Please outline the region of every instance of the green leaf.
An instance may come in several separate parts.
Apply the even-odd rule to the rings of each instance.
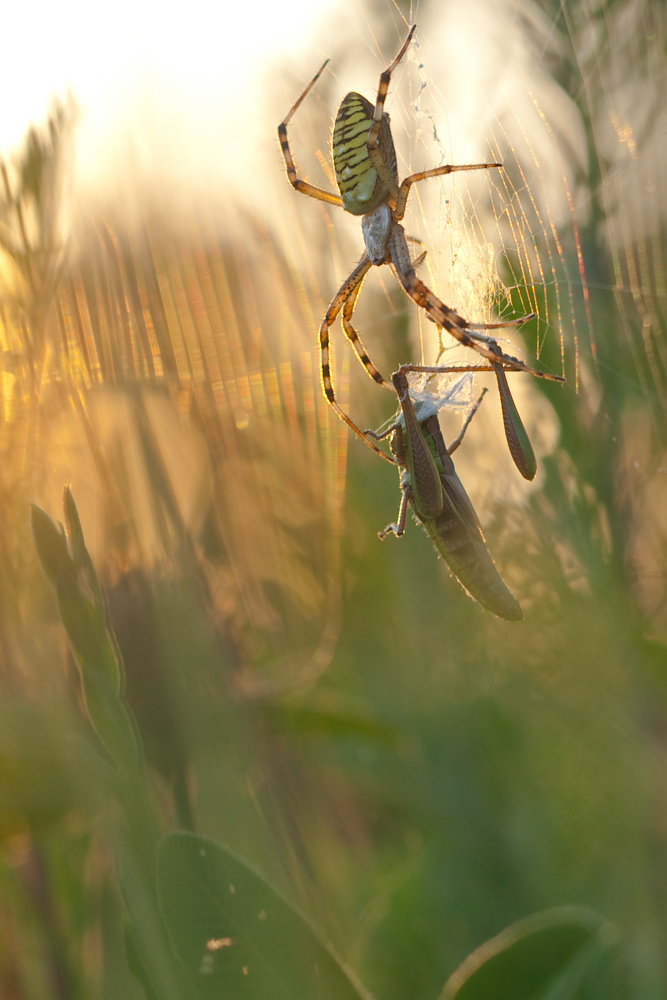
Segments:
[[[67,531],[73,564],[77,570],[82,570],[86,581],[91,590],[96,605],[102,609],[104,605],[100,585],[91,559],[86,546],[82,527],[76,504],[69,485],[64,487],[63,502]]]
[[[466,959],[445,985],[439,1000],[523,1000],[569,1000],[586,973],[596,964],[613,939],[610,927],[596,912],[579,907],[565,906],[540,912],[518,921],[478,948]]]
[[[159,846],[157,864],[158,899],[173,945],[200,1000],[217,998],[283,1000],[368,1000],[368,995],[320,940],[305,919],[257,873],[227,848],[201,836],[182,832],[167,835]]]
[[[31,512],[32,530],[39,558],[45,573],[52,584],[57,587],[62,585],[75,586],[76,571],[68,550],[67,542],[62,529],[58,529],[50,517],[40,508],[33,504]]]
[[[142,985],[149,1000],[195,1000],[195,995],[189,988],[180,965],[173,953],[157,903],[153,864],[147,866],[145,852],[137,849],[138,844],[134,838],[120,837],[114,845],[119,883],[129,920],[125,927],[125,945],[129,968]],[[151,844],[151,863],[154,857],[154,844]]]
[[[139,735],[128,707],[124,703],[107,673],[99,664],[103,662],[103,648],[97,665],[90,661],[79,661],[84,698],[89,719],[97,735],[111,758],[126,776],[135,777],[140,773],[142,762],[142,752]]]
[[[95,571],[86,547],[77,509],[70,490],[66,487],[64,498],[65,515],[68,528],[70,548],[66,536],[38,506],[32,506],[32,527],[38,554],[48,578],[55,587],[60,615],[75,654],[80,671],[85,702],[90,721],[102,743],[113,760],[128,775],[137,775],[141,767],[142,757],[139,737],[131,715],[121,696],[122,670],[119,653],[107,626],[104,603]],[[80,585],[78,579],[79,569],[85,574],[93,596],[92,602]]]

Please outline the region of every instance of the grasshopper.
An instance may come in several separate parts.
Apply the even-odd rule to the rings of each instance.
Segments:
[[[422,523],[435,546],[465,590],[487,610],[508,621],[518,621],[524,618],[520,606],[501,578],[489,554],[477,515],[455,470],[451,454],[458,446],[483,396],[479,398],[461,433],[448,449],[445,444],[437,417],[437,407],[428,403],[418,404],[418,412],[410,396],[406,371],[412,366],[403,366],[391,376],[398,397],[401,411],[395,423],[377,439],[391,435],[391,449],[400,471],[401,501],[397,521],[378,534],[381,539],[391,532],[398,537],[404,534],[409,504]]]

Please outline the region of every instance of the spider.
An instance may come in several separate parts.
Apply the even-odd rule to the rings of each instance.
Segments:
[[[359,93],[351,92],[341,101],[335,120],[332,138],[333,163],[340,195],[317,187],[299,177],[287,138],[287,125],[320,76],[329,60],[324,63],[277,128],[289,181],[296,190],[361,217],[365,248],[360,260],[344,281],[329,305],[319,331],[321,380],[325,396],[340,417],[375,451],[391,463],[395,461],[377,446],[353,422],[336,401],[330,365],[329,331],[341,311],[344,331],[368,375],[378,384],[393,390],[372,362],[351,322],[354,308],[364,277],[372,266],[390,265],[406,293],[439,328],[444,328],[463,345],[473,349],[488,362],[481,370],[517,370],[557,381],[563,380],[549,373],[536,371],[518,360],[502,353],[495,343],[473,329],[496,329],[525,322],[530,316],[510,322],[472,324],[444,304],[416,275],[415,263],[411,260],[405,232],[401,224],[412,183],[458,171],[497,168],[501,163],[484,163],[465,165],[446,165],[412,174],[399,183],[396,156],[388,114],[383,110],[392,73],[404,55],[416,29],[413,24],[397,55],[380,77],[375,107]]]

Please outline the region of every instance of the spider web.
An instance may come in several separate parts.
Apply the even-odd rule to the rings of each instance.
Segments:
[[[558,401],[560,432],[576,412],[584,426],[599,428],[588,446],[598,450],[601,462],[618,470],[614,505],[623,518],[625,551],[643,607],[664,632],[667,554],[665,465],[667,397],[666,295],[667,189],[664,178],[666,69],[663,56],[667,27],[665,8],[656,2],[498,3],[491,11],[472,5],[448,7],[439,30],[422,33],[410,53],[410,117],[405,118],[415,170],[422,166],[422,146],[439,149],[439,162],[472,162],[485,158],[502,160],[505,169],[435,181],[436,195],[423,183],[413,197],[414,219],[424,226],[434,287],[467,318],[483,319],[537,312],[537,320],[526,327],[523,339],[531,360],[537,358],[567,376],[568,385]],[[481,146],[466,147],[466,120],[483,122]],[[432,331],[422,324],[426,356],[433,351]],[[575,447],[575,439],[564,437],[565,448]],[[412,14],[419,20],[426,7]]]
[[[648,606],[663,604],[667,533],[663,526],[667,351],[664,332],[667,197],[664,178],[665,113],[664,108],[666,13],[658,2],[623,0],[608,3],[511,0],[491,4],[414,5],[405,18],[395,5],[385,4],[381,34],[375,12],[357,4],[338,13],[348,43],[348,60],[330,35],[331,81],[320,97],[332,119],[337,101],[350,88],[374,97],[378,71],[388,64],[411,22],[419,24],[415,39],[392,78],[387,104],[397,149],[400,176],[443,163],[503,162],[503,169],[461,173],[414,185],[408,204],[406,231],[422,241],[427,254],[421,275],[436,293],[469,320],[481,322],[537,314],[520,332],[508,327],[506,344],[527,361],[566,376],[568,385],[548,402],[530,379],[514,375],[510,384],[540,459],[552,452],[576,413],[585,427],[598,426],[604,438],[588,445],[623,470],[615,501],[629,516],[629,553]],[[391,317],[407,313],[414,337],[410,360],[432,364],[440,352],[436,329],[398,295],[388,269],[381,268],[366,281],[383,289],[364,314],[367,286],[359,299],[360,330],[372,357]],[[497,445],[462,448],[457,456],[465,482],[515,501],[527,495],[525,486],[499,470],[506,456],[491,392],[470,430]],[[335,263],[328,290],[338,286],[360,246],[356,222],[322,210]],[[300,141],[319,153],[319,176],[326,179],[327,150],[304,127]],[[652,551],[643,525],[651,525],[663,541]],[[465,363],[459,350],[447,350],[441,361]],[[435,396],[445,391],[445,381],[429,384]]]
[[[502,161],[505,169],[458,173],[413,185],[405,221],[406,230],[421,242],[414,255],[427,251],[421,274],[437,295],[471,322],[485,323],[537,313],[524,340],[511,328],[497,331],[497,338],[535,365],[545,353],[547,371],[567,372],[575,388],[579,380],[579,341],[577,305],[586,295],[585,273],[578,272],[573,282],[566,247],[578,243],[571,192],[573,187],[558,146],[559,131],[538,113],[540,94],[522,100],[532,111],[532,137],[515,105],[518,99],[508,84],[493,108],[485,92],[485,80],[476,78],[475,66],[465,76],[468,92],[462,91],[456,75],[442,70],[454,60],[447,58],[452,10],[445,12],[439,31],[419,32],[392,78],[387,106],[398,151],[400,177],[439,164]],[[383,288],[382,305],[375,305],[374,314],[395,315],[403,306],[415,334],[410,360],[428,364],[463,365],[480,364],[478,355],[460,349],[446,333],[439,340],[435,328],[398,296],[388,270],[381,268],[375,281]],[[522,404],[530,397],[530,431],[538,437],[538,449],[546,453],[555,443],[556,421],[547,404],[529,387],[522,385],[517,394]],[[497,459],[504,449],[501,433],[496,446],[477,469],[477,478],[490,483],[504,478]],[[485,437],[495,438],[501,425],[494,402],[488,401],[489,418],[479,417]],[[397,43],[376,39],[372,44],[375,66],[386,65]],[[437,395],[447,392],[447,377],[427,383],[439,410],[450,409]],[[417,11],[402,24],[396,16],[395,35],[399,40],[410,20],[419,20],[423,12]],[[373,355],[372,337],[382,328],[376,317],[369,329],[368,347]],[[518,501],[522,491],[510,480],[504,492]],[[542,162],[559,163],[559,172],[551,169],[545,181],[541,171]],[[411,383],[417,388],[418,376],[410,375]],[[341,72],[340,91],[348,77]],[[318,161],[326,169],[326,158],[320,154]],[[336,269],[338,276],[346,272],[344,266]]]
[[[581,134],[570,143],[569,159],[563,149],[563,124],[554,123],[548,111],[562,96],[551,78],[544,77],[541,88],[526,90],[520,77],[528,57],[520,46],[500,83],[486,90],[491,73],[487,64],[482,75],[475,64],[466,74],[463,89],[458,71],[446,72],[455,60],[442,55],[438,37],[411,47],[407,129],[410,135],[410,159],[404,170],[420,169],[424,157],[429,163],[503,162],[503,169],[456,174],[415,186],[411,208],[416,225],[428,231],[426,267],[430,278],[445,300],[472,322],[489,322],[537,313],[526,340],[528,356],[534,364],[548,346],[551,364],[578,385],[580,361],[580,313],[583,317],[592,355],[596,345],[589,311],[585,310],[588,292],[576,217],[574,173],[586,159]],[[447,17],[448,33],[460,40],[470,25],[450,10]],[[499,57],[482,36],[476,53],[479,63]],[[581,267],[572,274],[570,247]],[[505,36],[500,23],[492,37]],[[448,41],[448,48],[456,51],[456,41]],[[510,328],[505,332],[509,342],[513,341]]]

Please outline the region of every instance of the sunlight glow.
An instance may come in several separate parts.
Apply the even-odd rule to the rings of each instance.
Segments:
[[[293,59],[313,31],[313,24],[334,5],[332,0],[297,0],[290,4],[289,17],[282,6],[266,4],[257,9],[250,26],[243,21],[244,11],[228,1],[195,0],[185,5],[164,5],[152,0],[120,0],[112,4],[92,5],[80,0],[65,0],[57,5],[42,0],[30,5],[16,3],[3,12],[3,34],[6,41],[0,66],[0,86],[5,97],[0,125],[0,155],[6,156],[18,147],[29,125],[45,122],[54,96],[63,99],[71,92],[81,111],[79,134],[79,164],[85,175],[124,128],[132,132],[140,154],[142,130],[150,123],[167,132],[170,121],[197,113],[226,127],[247,124],[248,112],[260,102],[264,66],[275,50]]]

